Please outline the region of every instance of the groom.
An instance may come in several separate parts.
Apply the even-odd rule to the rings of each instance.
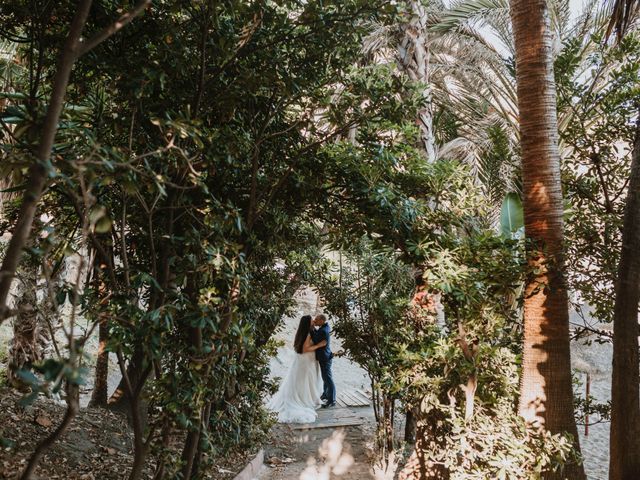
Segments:
[[[325,315],[319,313],[313,321],[313,326],[318,327],[311,330],[311,338],[314,344],[326,340],[326,346],[319,348],[315,351],[316,359],[320,365],[321,373],[324,385],[323,392],[321,399],[324,402],[322,407],[327,408],[335,406],[336,402],[336,390],[332,375],[332,361],[333,355],[330,349],[330,328]]]

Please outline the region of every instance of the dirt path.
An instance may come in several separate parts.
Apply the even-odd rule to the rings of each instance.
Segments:
[[[367,480],[375,478],[371,472],[371,455],[375,421],[370,406],[359,408],[339,408],[320,410],[317,423],[305,426],[277,424],[272,431],[272,443],[265,448],[265,465],[258,480]]]

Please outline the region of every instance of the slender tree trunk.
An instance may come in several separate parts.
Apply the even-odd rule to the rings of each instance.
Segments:
[[[132,356],[126,368],[127,375],[130,380],[132,385],[135,385],[145,381],[150,370],[144,368],[144,353],[141,347],[136,347]],[[116,389],[109,399],[108,404],[109,408],[118,411],[128,412],[131,408],[126,392],[126,381],[124,376],[120,381]]]
[[[612,410],[610,432],[610,459],[609,476],[610,480],[631,480],[640,478],[640,415],[638,333],[638,309],[640,298],[640,116],[639,114],[632,158],[630,178],[626,203],[622,236],[622,248],[618,273],[614,314],[613,360],[612,383]]]
[[[92,406],[106,406],[108,399],[108,364],[109,354],[106,349],[106,345],[108,340],[108,328],[105,321],[101,321],[98,327],[99,331],[99,344],[95,371],[94,384],[91,399],[89,405]]]
[[[140,380],[136,385],[128,375],[123,356],[120,350],[116,354],[125,385],[124,393],[128,400],[128,406],[130,406],[130,421],[134,434],[133,444],[134,444],[133,464],[129,476],[129,480],[139,480],[142,475],[150,445],[149,442],[151,437],[145,441],[145,420],[142,414],[143,410],[140,405],[141,395],[144,382]],[[141,378],[146,378],[150,370],[150,366],[141,372]]]
[[[207,415],[207,405],[205,404],[200,409],[198,413],[198,424],[197,428],[190,429],[187,435],[182,454],[182,462],[183,466],[182,473],[182,478],[187,480],[196,477],[194,469],[195,460],[198,454],[201,437],[208,427],[208,421],[204,422]],[[199,327],[189,327],[189,338],[190,348],[195,355],[199,356],[203,354],[203,340],[202,329]],[[187,279],[185,292],[193,305],[198,305],[198,297],[197,272],[191,272]],[[208,366],[206,371],[209,371]]]
[[[198,427],[188,431],[181,457],[183,466],[182,471],[182,478],[187,480],[192,478],[192,474],[195,458],[197,454],[200,437],[203,426],[202,425],[202,419],[200,419]]]
[[[404,441],[410,444],[414,443],[416,439],[417,413],[415,409],[408,409],[406,412],[406,417],[404,433]]]
[[[202,458],[205,453],[202,448],[204,443],[203,441],[203,437],[210,427],[210,418],[212,407],[212,402],[208,402],[204,408],[203,421],[202,428],[200,432],[200,438],[198,444],[198,449],[193,463],[192,476],[195,478],[199,478],[200,473],[202,466]]]
[[[569,335],[568,302],[563,259],[563,210],[558,143],[555,88],[552,52],[552,35],[547,2],[543,0],[511,0],[511,11],[516,51],[516,75],[520,120],[525,227],[529,264],[532,273],[526,285],[524,309],[524,347],[519,409],[522,416],[532,424],[541,426],[553,433],[568,433],[573,436],[575,448],[579,450],[576,424],[574,417]],[[585,479],[584,470],[580,464],[568,464],[560,474],[547,473],[544,478]]]
[[[97,355],[92,395],[89,406],[107,406],[108,400],[108,390],[109,354],[107,350],[108,334],[108,297],[110,293],[109,284],[112,288],[117,288],[113,272],[114,258],[114,250],[113,241],[110,234],[100,236],[94,240],[102,245],[101,254],[96,250],[94,257],[92,282],[97,296],[96,312],[97,311],[99,343]]]
[[[385,455],[387,455],[394,450],[394,437],[393,420],[394,400],[385,395],[383,398],[383,416],[382,433],[383,437],[382,442],[382,448],[384,449]]]

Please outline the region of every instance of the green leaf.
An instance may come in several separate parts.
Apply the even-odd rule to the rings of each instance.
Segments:
[[[95,227],[95,232],[98,233],[106,233],[110,231],[111,229],[112,223],[111,219],[107,216],[103,216],[96,222]]]
[[[0,193],[12,193],[24,190],[27,184],[25,183],[23,183],[23,184],[16,186],[0,190]]]
[[[500,219],[501,225],[501,231],[503,236],[508,237],[524,226],[523,207],[521,200],[518,194],[512,191],[511,193],[507,194],[503,202],[502,206]]]
[[[28,370],[22,369],[17,372],[17,376],[19,377],[26,383],[33,386],[38,386],[39,382],[38,378],[30,371]]]
[[[67,292],[64,288],[56,293],[56,301],[58,305],[62,305],[65,303],[67,296]]]
[[[89,219],[90,223],[94,224],[94,225],[102,218],[106,215],[106,207],[103,205],[96,205],[91,211],[89,215]]]

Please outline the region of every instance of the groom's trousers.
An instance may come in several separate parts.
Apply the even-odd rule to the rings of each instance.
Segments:
[[[327,361],[318,362],[320,363],[321,374],[324,386],[323,390],[323,397],[326,399],[328,403],[336,403],[336,390],[334,382],[332,376],[332,359],[328,359]]]

